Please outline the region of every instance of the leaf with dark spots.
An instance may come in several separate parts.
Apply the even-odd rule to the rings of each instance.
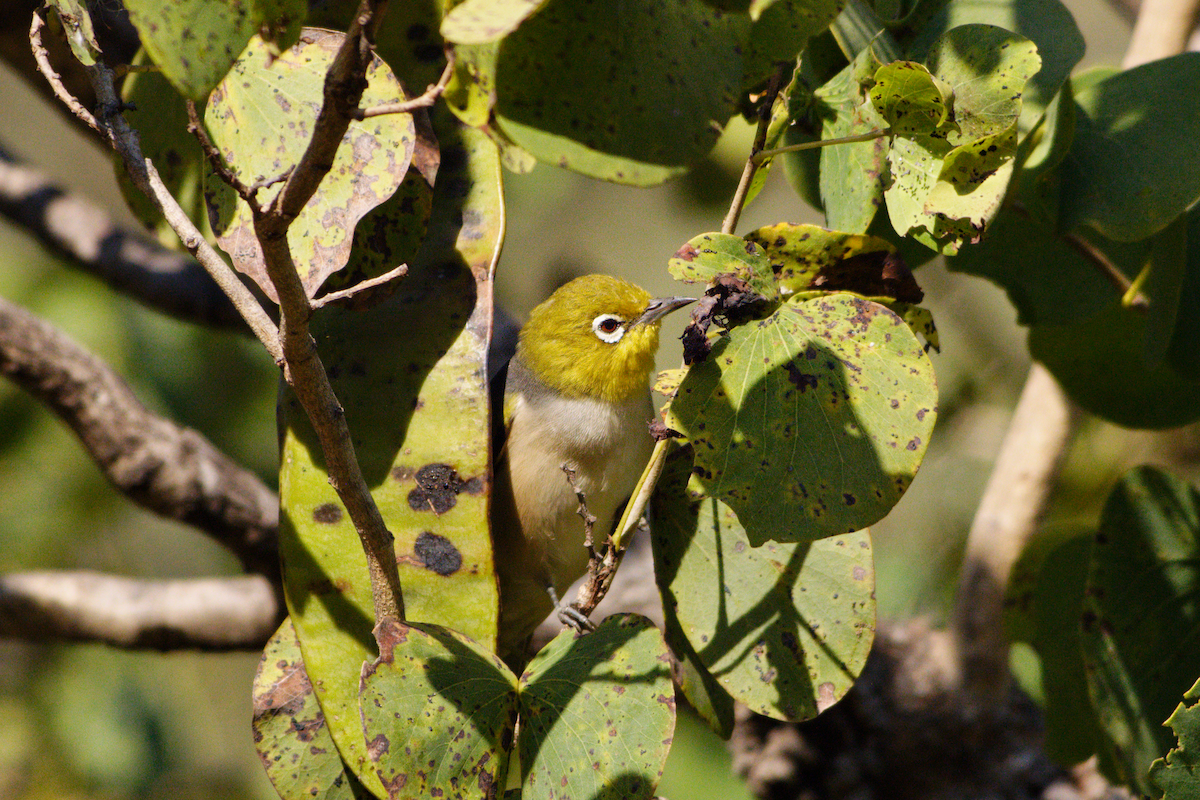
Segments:
[[[446,513],[456,505],[458,493],[465,491],[473,495],[479,494],[482,489],[482,481],[479,477],[464,481],[451,465],[436,463],[426,465],[417,470],[415,477],[417,487],[409,492],[408,501],[410,508],[415,511],[432,511],[438,515]]]
[[[708,338],[708,331],[714,321],[726,328],[746,322],[759,316],[770,307],[771,301],[754,291],[746,281],[731,273],[722,273],[715,278],[692,312],[692,322],[686,327],[682,338],[684,363],[690,365],[705,360],[711,350],[711,343]]]
[[[303,663],[294,629],[286,620],[266,645],[253,685],[253,729],[255,745],[271,782],[282,798],[310,798],[314,800],[367,800],[370,795],[345,768],[329,730]]]

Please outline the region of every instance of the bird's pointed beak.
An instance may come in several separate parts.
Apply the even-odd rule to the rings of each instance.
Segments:
[[[669,297],[665,298],[656,298],[651,300],[641,315],[635,319],[630,327],[655,323],[659,321],[668,314],[695,301],[695,298],[687,297]]]

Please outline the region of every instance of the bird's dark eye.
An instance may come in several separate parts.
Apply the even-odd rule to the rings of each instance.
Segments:
[[[611,314],[601,314],[592,321],[592,328],[596,336],[602,341],[609,344],[615,344],[623,337],[625,320],[618,316]]]

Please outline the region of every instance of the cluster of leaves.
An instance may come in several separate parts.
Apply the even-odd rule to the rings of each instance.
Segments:
[[[367,480],[396,543],[410,623],[372,620],[371,588],[360,543],[329,483],[315,435],[290,397],[281,404],[284,583],[291,618],[267,648],[256,686],[256,739],[281,796],[492,796],[520,781],[523,796],[651,797],[675,718],[667,646],[687,698],[719,732],[731,729],[733,701],[782,720],[808,719],[842,697],[863,667],[875,624],[869,527],[894,507],[918,469],[936,417],[936,384],[921,336],[936,346],[936,334],[908,268],[943,252],[954,268],[1000,282],[1031,329],[1030,347],[1084,407],[1125,425],[1166,426],[1199,418],[1200,249],[1186,244],[1200,233],[1200,168],[1186,149],[1200,131],[1188,104],[1200,83],[1200,58],[1184,55],[1125,72],[1068,77],[1083,52],[1078,30],[1060,0],[927,0],[886,24],[868,3],[836,0],[641,0],[614,7],[603,0],[429,0],[389,9],[362,104],[387,104],[436,79],[452,48],[454,76],[431,122],[402,113],[352,124],[327,179],[288,233],[290,249],[310,298],[409,265],[404,282],[365,311],[325,307],[313,324]],[[656,574],[667,608],[666,641],[641,618],[616,617],[587,637],[560,636],[518,678],[493,657],[497,603],[486,509],[490,463],[485,365],[493,272],[502,237],[501,164],[521,171],[538,160],[611,181],[647,186],[681,174],[711,149],[725,124],[765,87],[782,85],[765,135],[768,149],[848,137],[846,144],[778,155],[799,194],[824,210],[828,228],[778,224],[747,233],[696,236],[668,265],[675,278],[712,287],[689,341],[689,368],[663,380],[675,389],[665,425],[677,433],[654,499]],[[204,105],[203,124],[231,175],[266,203],[307,146],[339,34],[300,25],[344,27],[354,5],[344,0],[310,11],[302,0],[229,4],[221,0],[127,1],[155,73],[133,75],[122,88],[144,148],[172,191],[243,272],[271,294],[247,202],[208,169],[188,127],[187,99]],[[1104,746],[1126,779],[1153,793],[1195,763],[1191,708],[1175,713],[1180,748],[1147,773],[1172,744],[1157,727],[1196,676],[1184,677],[1197,654],[1180,647],[1173,681],[1148,668],[1160,640],[1194,641],[1188,558],[1196,533],[1195,491],[1145,472],[1118,486],[1097,536],[1028,553],[1027,636],[1039,644],[1082,620],[1078,663],[1047,663],[1047,683],[1076,690],[1084,673],[1092,696],[1052,693],[1051,730],[1059,701],[1096,711],[1105,733],[1059,745],[1072,759]],[[98,58],[81,3],[57,4],[81,61]],[[1144,562],[1136,597],[1114,569]],[[146,223],[165,231],[155,213],[130,196]],[[772,159],[765,158],[749,194],[760,188]]]
[[[1031,643],[1042,657],[1046,698],[1047,746],[1051,755],[1065,763],[1075,763],[1098,752],[1107,771],[1146,796],[1189,797],[1194,791],[1199,753],[1194,733],[1195,709],[1181,706],[1182,700],[1195,700],[1196,664],[1200,662],[1200,613],[1196,600],[1200,576],[1200,491],[1158,469],[1140,466],[1122,478],[1109,497],[1096,530],[1047,530],[1022,555],[1009,586],[1007,629],[1015,639]]]

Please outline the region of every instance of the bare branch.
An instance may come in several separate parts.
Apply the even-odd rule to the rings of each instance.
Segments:
[[[1200,0],[1142,0],[1130,41],[1122,66],[1127,69],[1155,60],[1178,54],[1186,50],[1192,33],[1196,27],[1200,10]]]
[[[364,109],[357,109],[353,115],[356,120],[362,120],[372,117],[385,115],[410,113],[418,109],[431,107],[444,92],[454,73],[455,55],[453,49],[447,49],[446,55],[447,63],[445,68],[437,83],[428,86],[423,94],[415,98],[401,102],[380,105]]]
[[[261,576],[182,580],[140,580],[88,572],[28,572],[0,576],[0,638],[34,641],[74,641],[97,642],[128,649],[229,651],[261,649],[286,612],[270,581]]]
[[[0,213],[34,236],[47,247],[71,260],[74,265],[149,307],[181,320],[226,329],[246,331],[245,323],[231,303],[193,258],[167,249],[141,233],[117,225],[104,210],[84,198],[64,190],[38,170],[20,163],[0,146]]]
[[[1059,468],[1072,439],[1077,416],[1061,388],[1046,369],[1034,363],[970,529],[952,625],[957,639],[965,696],[985,705],[996,701],[1008,692],[1008,643],[1003,632],[1003,596],[1013,564],[1038,527],[1059,472]]]
[[[30,40],[33,54],[38,67],[49,83],[56,97],[78,118],[96,132],[104,135],[104,131],[93,115],[72,95],[65,88],[61,78],[50,63],[48,52],[42,40],[42,33],[45,26],[45,19],[39,10],[33,14],[30,32]]]
[[[258,478],[229,459],[199,433],[152,414],[138,400],[126,383],[100,360],[45,321],[0,298],[0,371],[50,408],[77,434],[85,449],[111,483],[134,502],[157,513],[199,528],[236,554],[248,570],[276,579],[278,571],[276,532],[278,517],[278,499]]]

